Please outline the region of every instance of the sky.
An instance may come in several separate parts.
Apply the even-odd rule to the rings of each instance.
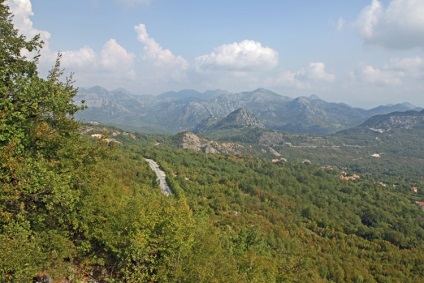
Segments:
[[[39,33],[44,42],[39,63],[40,74],[44,76],[54,64],[58,51],[62,54],[61,64],[67,74],[74,73],[75,85],[79,87],[89,87],[98,85],[110,90],[124,88],[135,94],[154,94],[191,88],[200,91],[220,89],[232,92],[251,91],[258,88],[265,88],[285,96],[293,97],[315,95],[329,102],[343,102],[353,106],[368,108],[383,104],[407,102],[424,108],[424,0],[416,0],[204,0],[200,1],[186,0],[5,0],[13,14],[15,27],[29,38]]]

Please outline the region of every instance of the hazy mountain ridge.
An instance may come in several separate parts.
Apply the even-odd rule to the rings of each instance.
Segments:
[[[204,132],[221,130],[230,129],[238,129],[247,127],[250,128],[265,128],[264,124],[260,121],[250,112],[243,108],[239,108],[226,116],[225,118],[221,119],[215,116],[211,116],[205,119],[199,124],[195,128],[194,132]]]
[[[202,93],[194,90],[184,90],[177,92],[167,92],[157,96],[145,95],[135,95],[123,89],[109,91],[98,86],[86,89],[81,88],[76,96],[75,101],[85,100],[88,108],[76,117],[85,120],[95,120],[102,123],[114,125],[127,129],[145,132],[174,133],[185,131],[196,131],[198,125],[210,119],[218,120],[224,118],[235,110],[242,108],[250,112],[268,129],[287,131],[296,133],[327,134],[333,133],[360,125],[373,115],[386,114],[394,111],[417,110],[421,109],[406,103],[378,107],[368,110],[352,107],[343,103],[329,103],[314,95],[307,97],[289,98],[265,89],[260,88],[250,92],[232,93],[221,90],[206,91]]]
[[[373,116],[358,127],[366,127],[371,129],[385,131],[389,131],[393,129],[408,129],[419,128],[424,129],[424,110],[419,112],[412,110],[411,111],[399,112],[394,112],[387,114]]]

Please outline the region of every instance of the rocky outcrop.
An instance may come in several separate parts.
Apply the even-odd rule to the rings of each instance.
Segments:
[[[201,138],[195,134],[191,132],[184,132],[177,134],[174,138],[177,147],[184,149],[188,149],[193,150],[198,152],[202,152],[211,154],[216,153],[235,154],[239,154],[243,151],[243,146],[235,143],[223,143],[209,140]]]

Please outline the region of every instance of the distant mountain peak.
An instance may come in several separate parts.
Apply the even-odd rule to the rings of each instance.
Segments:
[[[309,99],[314,100],[321,100],[321,98],[314,94],[313,94],[309,96]]]
[[[258,88],[252,92],[273,92],[269,90],[264,88]]]
[[[129,95],[133,95],[133,93],[128,90],[124,88],[120,87],[121,88],[118,88],[112,91],[115,93],[123,93]]]
[[[233,127],[237,128],[242,127],[258,127],[263,128],[264,124],[259,121],[255,116],[254,114],[243,108],[240,108],[232,112],[226,117],[219,122],[216,126],[218,128],[229,128]]]
[[[404,102],[399,104],[402,105],[411,109],[418,109],[420,108],[408,102]]]
[[[85,89],[87,91],[92,92],[100,94],[101,93],[109,93],[109,92],[106,88],[99,86],[92,86],[94,87],[86,88]],[[81,88],[83,89],[85,88]]]
[[[204,92],[204,96],[205,95],[208,97],[213,97],[225,94],[229,94],[230,93],[226,90],[218,89],[214,89],[216,90],[208,90]]]
[[[250,92],[252,94],[259,95],[257,94],[261,95],[262,93],[262,95],[275,96],[282,96],[270,90],[263,88],[259,88],[255,90]]]
[[[307,106],[311,104],[311,99],[307,97],[303,96],[299,96],[301,97],[298,97],[294,99],[290,102],[291,105],[296,106]]]
[[[380,114],[386,114],[394,112],[403,112],[411,110],[419,111],[423,109],[418,107],[417,107],[409,103],[405,102],[404,103],[381,105],[377,107],[370,109],[369,111],[371,115],[372,116]]]

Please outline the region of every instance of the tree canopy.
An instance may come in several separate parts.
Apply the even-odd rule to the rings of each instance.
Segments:
[[[1,261],[0,275],[10,280],[20,281],[20,277],[37,270],[42,270],[48,256],[40,251],[40,247],[47,242],[63,247],[68,238],[63,232],[63,227],[77,225],[75,208],[79,197],[81,184],[79,171],[85,164],[90,164],[90,147],[82,142],[78,124],[72,116],[82,108],[74,104],[72,100],[77,91],[72,85],[72,79],[61,80],[63,73],[60,67],[60,55],[46,79],[41,78],[37,71],[37,64],[42,43],[38,36],[28,40],[15,29],[12,23],[12,17],[7,6],[1,0],[0,5],[0,162],[0,235]]]

